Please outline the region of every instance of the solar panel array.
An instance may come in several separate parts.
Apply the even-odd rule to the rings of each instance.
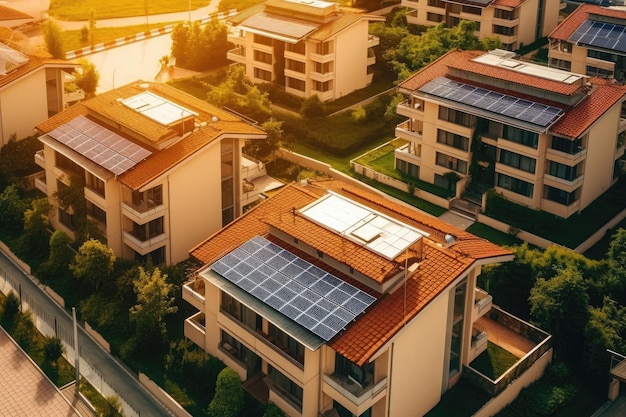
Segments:
[[[69,122],[51,131],[48,135],[118,176],[151,155],[150,151],[130,141],[81,115],[73,119]]]
[[[239,287],[327,341],[331,339],[374,302],[375,298],[262,237],[256,236],[211,265],[211,269]]]
[[[196,116],[199,114],[148,91],[145,91],[134,96],[122,100],[122,104],[155,121],[164,126],[168,126],[185,118],[191,116]]]
[[[421,87],[419,91],[491,112],[543,127],[548,127],[564,114],[563,109],[523,99],[489,90],[442,77],[438,77]]]
[[[587,19],[582,23],[574,33],[570,36],[569,41],[574,43],[578,43],[621,52],[626,52],[626,26],[608,23]]]

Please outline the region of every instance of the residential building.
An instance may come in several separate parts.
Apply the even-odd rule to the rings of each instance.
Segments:
[[[88,217],[97,225],[106,243],[118,257],[143,259],[149,256],[154,264],[175,263],[188,258],[187,250],[240,215],[246,207],[257,203],[259,192],[252,198],[254,179],[247,181],[242,169],[243,161],[242,149],[246,140],[263,139],[267,136],[261,129],[227,112],[164,84],[137,82],[107,92],[73,106],[39,124],[40,140],[45,147],[34,158],[44,170],[34,184],[45,193],[54,207],[50,217],[52,225],[74,236],[77,221],[71,208],[63,208],[54,197],[56,192],[75,183],[83,187]]]
[[[603,7],[593,4],[581,4],[550,33],[548,56],[550,66],[577,73],[606,78],[614,78],[621,81],[625,80],[626,72],[626,36],[624,32],[626,28],[626,10],[622,8],[615,8]]]
[[[557,26],[559,19],[560,0],[457,0],[453,1],[443,0],[402,0],[401,5],[408,8],[407,17],[407,23],[426,26],[434,26],[444,23],[449,27],[456,26],[462,20],[474,21],[477,25],[477,35],[481,38],[494,35],[500,38],[503,49],[516,50],[546,36]]]
[[[183,298],[200,311],[185,321],[185,336],[238,372],[245,388],[264,402],[272,401],[290,416],[390,416],[423,415],[438,403],[443,393],[457,383],[462,374],[481,378],[469,364],[487,346],[492,311],[491,297],[475,285],[483,265],[512,260],[513,253],[408,206],[388,199],[384,195],[333,180],[292,183],[190,251],[191,258],[203,265],[183,288]],[[509,323],[516,323],[538,336],[520,356],[523,366],[510,374],[527,384],[540,376],[551,357],[550,336],[508,315]],[[512,380],[506,378],[503,388]]]
[[[47,52],[30,47],[28,41],[23,34],[0,26],[0,147],[7,143],[12,136],[21,139],[33,135],[35,125],[84,97],[84,92],[76,87],[73,73],[79,64],[51,58]]]
[[[372,48],[379,44],[379,38],[368,34],[369,21],[384,21],[384,17],[365,14],[359,10],[340,6],[336,3],[319,0],[268,0],[261,4],[247,9],[227,20],[230,27],[228,39],[236,47],[228,52],[227,59],[245,65],[247,77],[256,83],[271,82],[300,97],[318,96],[323,101],[334,100],[371,84],[373,75],[369,68],[375,63],[375,56]]]
[[[456,51],[450,52],[401,83],[398,89],[408,99],[397,107],[397,113],[410,118],[396,127],[396,137],[407,140],[407,145],[396,153],[396,168],[423,181],[446,188],[450,185],[447,173],[454,172],[459,177],[468,179],[471,186],[483,190],[493,187],[511,201],[565,218],[581,211],[616,182],[621,171],[626,127],[625,87],[614,82],[538,65],[516,59],[511,52],[497,50],[488,53],[477,51]]]

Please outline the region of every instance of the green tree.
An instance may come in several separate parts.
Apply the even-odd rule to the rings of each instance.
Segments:
[[[31,201],[31,207],[24,212],[24,228],[20,244],[22,253],[27,253],[32,256],[37,257],[45,256],[49,249],[48,245],[49,241],[48,234],[50,205],[47,198],[42,198]]]
[[[61,341],[58,337],[45,337],[43,345],[43,349],[46,360],[53,364],[56,364],[58,360],[64,353],[65,349]]]
[[[20,311],[20,302],[18,298],[14,292],[10,291],[5,298],[2,310],[2,320],[5,325],[9,325],[9,327],[13,327],[15,321]]]
[[[112,396],[106,397],[105,401],[98,407],[98,412],[100,417],[126,417],[122,410],[122,405],[120,400],[118,396],[114,395]]]
[[[62,40],[61,32],[62,30],[60,26],[53,19],[48,19],[43,25],[43,33],[44,39],[46,46],[47,51],[51,54],[53,58],[61,59],[65,58],[65,52]]]
[[[4,189],[4,190],[0,195],[0,228],[12,235],[17,235],[23,231],[24,223],[24,214],[28,206],[26,201],[22,199],[17,185],[13,184]]]
[[[597,380],[602,380],[605,376],[610,364],[606,349],[610,349],[619,352],[626,352],[626,345],[623,338],[626,333],[626,308],[620,306],[613,300],[608,297],[604,297],[604,302],[601,308],[591,307],[589,311],[589,320],[585,329],[584,346],[584,359],[586,368]]]
[[[160,270],[156,267],[151,273],[139,267],[139,276],[135,284],[134,288],[137,295],[137,304],[130,309],[130,321],[136,326],[136,333],[139,343],[147,346],[154,343],[161,344],[167,340],[167,336],[165,324],[165,319],[167,315],[175,313],[178,309],[174,304],[175,299],[172,295],[174,285],[167,283],[165,275],[162,275]]]
[[[82,280],[91,285],[98,291],[102,288],[103,284],[111,279],[111,275],[116,258],[112,250],[102,243],[94,239],[90,239],[82,244],[73,262],[69,267],[76,279]]]
[[[179,23],[173,27],[171,38],[172,38],[171,53],[170,51],[171,56],[176,59],[176,65],[182,67],[186,67],[186,58],[189,28],[189,26],[183,23]]]
[[[316,94],[307,98],[302,104],[300,109],[300,113],[303,117],[308,118],[319,118],[325,115],[325,107],[324,103],[320,100],[318,95]]]
[[[91,8],[89,11],[89,41],[91,46],[93,47],[94,45],[94,38],[96,26],[96,19],[95,15],[96,15],[95,9]]]
[[[612,237],[609,248],[607,252],[607,257],[613,266],[619,271],[626,271],[626,229],[620,228]]]
[[[79,59],[80,68],[73,74],[76,78],[75,84],[84,91],[87,97],[94,97],[100,79],[100,75],[95,66],[92,62],[86,59]]]
[[[243,407],[244,401],[244,394],[239,375],[233,370],[229,368],[224,368],[219,374],[217,378],[215,394],[208,407],[208,413],[210,417],[236,417]]]
[[[266,407],[264,412],[263,417],[286,417],[286,415],[275,403],[271,402],[269,402]]]

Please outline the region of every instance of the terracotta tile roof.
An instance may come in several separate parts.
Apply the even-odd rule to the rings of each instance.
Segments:
[[[2,5],[0,5],[0,21],[18,20],[27,19],[33,19],[33,17],[29,15],[18,10],[13,9]]]
[[[322,42],[336,35],[336,34],[349,27],[361,20],[374,21],[385,21],[385,17],[381,16],[367,15],[359,13],[344,13],[334,20],[333,21],[323,25],[313,33],[311,34],[310,39],[317,40]]]
[[[494,6],[500,6],[505,7],[516,8],[522,5],[526,0],[496,0],[491,4]]]
[[[626,93],[626,86],[617,84],[603,79],[594,78],[590,80],[594,86],[592,92],[575,107],[566,112],[564,116],[551,127],[550,131],[559,135],[573,138],[577,138],[581,135],[607,111],[621,100],[623,100]]]
[[[626,19],[626,10],[623,9],[607,8],[592,4],[587,3],[583,3],[563,20],[548,36],[550,39],[554,39],[567,41],[570,37],[583,22],[588,19],[590,14],[595,14],[603,16]]]
[[[292,207],[299,209],[317,200],[330,190],[431,234],[424,242],[425,257],[418,270],[407,282],[407,290],[410,300],[406,312],[406,319],[410,320],[478,259],[491,258],[505,259],[512,256],[512,251],[500,247],[402,203],[392,201],[372,192],[335,180],[312,182],[305,186],[298,184],[289,185],[190,251],[190,257],[203,265],[208,265],[256,235],[268,237],[270,227],[274,227],[331,256],[378,280],[389,274],[391,269],[383,273],[378,268],[384,266],[399,272],[403,262],[387,260],[313,223],[302,216],[292,214]],[[330,343],[331,347],[356,363],[363,364],[402,327],[404,320],[403,292],[396,291],[380,298],[373,308],[362,316],[345,332]],[[453,234],[456,242],[447,248],[443,247],[445,234]],[[333,274],[345,279],[350,279],[336,270],[331,270]],[[288,245],[274,237],[275,242],[283,246]]]

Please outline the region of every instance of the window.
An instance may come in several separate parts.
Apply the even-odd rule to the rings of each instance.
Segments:
[[[439,174],[435,174],[434,179],[434,185],[436,186],[444,189],[451,192],[456,192],[456,184],[457,182],[450,179],[449,178]]]
[[[428,0],[427,4],[428,4],[429,7],[445,8],[445,5],[443,1],[441,0]]]
[[[305,74],[306,70],[306,64],[303,62],[295,60],[290,59],[286,59],[286,69],[294,71]]]
[[[467,162],[436,151],[436,164],[440,166],[448,168],[463,174],[467,174]]]
[[[301,54],[305,54],[305,43],[304,41],[300,41],[299,43],[293,44],[286,43],[285,46],[286,51]]]
[[[554,58],[550,58],[550,67],[556,68],[568,71],[571,71],[571,61],[563,60]]]
[[[304,365],[304,346],[295,339],[291,337],[271,323],[269,323],[268,334],[268,338],[272,343],[274,345],[299,363]]]
[[[477,15],[481,16],[481,9],[477,7],[467,6],[468,5],[463,5],[462,8],[462,12],[465,13]]]
[[[367,363],[360,367],[337,352],[335,355],[335,375],[341,377],[346,378],[347,380],[357,384],[364,388],[373,383],[374,381],[374,362]]]
[[[232,336],[223,330],[221,330],[221,336],[220,347],[227,352],[231,356],[240,362],[247,363],[247,359],[249,354],[251,353],[249,349]]]
[[[409,162],[405,161],[401,159],[396,159],[396,168],[397,170],[402,172],[415,178],[419,178],[419,169],[420,167]]]
[[[257,61],[268,64],[272,64],[273,59],[272,58],[272,54],[263,51],[255,50],[254,51],[254,60]]]
[[[503,138],[523,145],[537,149],[538,145],[538,134],[536,133],[524,130],[514,127],[508,125],[504,125],[503,134]]]
[[[55,162],[57,167],[62,169],[67,172],[71,173],[75,173],[81,177],[83,177],[84,173],[84,169],[73,161],[61,154],[55,151]]]
[[[570,193],[550,186],[546,186],[544,190],[544,198],[558,203],[563,205],[568,206],[572,204],[578,200],[578,193],[579,195],[578,189]]]
[[[271,71],[265,70],[260,68],[254,67],[254,77],[261,80],[269,82],[271,82],[272,78],[272,74]]]
[[[574,139],[574,140],[556,136],[552,136],[551,148],[558,151],[570,154],[576,154],[582,151],[582,139],[580,138]]]
[[[270,38],[262,35],[256,34],[254,34],[254,43],[261,44],[268,46],[272,46],[273,44],[273,39]]]
[[[504,174],[498,173],[497,176],[497,185],[502,188],[527,197],[532,198],[533,192],[533,184],[514,178]]]
[[[500,155],[499,162],[506,165],[534,174],[536,165],[536,160],[516,153],[505,150],[501,150]]]
[[[605,78],[610,77],[613,75],[613,71],[611,70],[600,68],[593,66],[587,66],[586,69],[587,75],[588,75]]]
[[[579,175],[579,168],[580,164],[574,166],[570,166],[559,163],[553,161],[549,161],[548,173],[553,176],[569,181],[574,181]]]
[[[437,142],[443,144],[465,151],[467,151],[469,147],[469,139],[466,137],[448,132],[444,130],[438,129],[437,134]]]
[[[331,90],[332,88],[332,81],[321,82],[319,81],[313,81],[313,90],[322,92],[326,92]]]
[[[166,260],[165,253],[165,246],[156,249],[152,251],[147,254],[143,255],[135,252],[135,260],[140,263],[149,263],[153,265],[157,265],[164,264]]]
[[[514,36],[515,34],[515,27],[506,27],[497,25],[493,25],[493,33],[496,34],[507,36]]]
[[[86,184],[85,182],[86,187],[95,192],[99,195],[103,197],[105,196],[105,182],[100,179],[91,173],[87,171],[86,174]]]
[[[300,91],[305,91],[306,85],[305,81],[303,80],[293,78],[289,77],[286,77],[286,86]]]
[[[106,225],[106,212],[102,209],[90,201],[86,200],[86,208],[87,214],[99,222],[105,225]]]
[[[60,223],[64,225],[70,229],[71,230],[75,230],[76,224],[75,226],[75,222],[74,215],[69,213],[69,212],[59,207],[58,210],[58,215]]]
[[[133,230],[132,234],[138,239],[142,241],[145,241],[152,238],[164,233],[163,223],[163,217],[160,217],[145,224],[138,224],[133,222]]]
[[[467,127],[471,127],[474,123],[474,117],[467,113],[457,110],[453,109],[443,106],[439,106],[438,119],[443,120],[453,123]]]
[[[443,15],[436,13],[427,12],[427,21],[432,22],[439,23],[444,21],[444,15]]]
[[[617,62],[617,56],[614,54],[607,52],[588,49],[587,51],[587,55],[588,57],[600,60],[612,62]]]
[[[303,389],[271,365],[268,364],[268,376],[272,383],[272,387],[295,407],[298,411],[302,412]]]
[[[494,11],[494,17],[498,19],[509,20],[513,20],[516,18],[515,14],[515,10],[505,10],[496,8]]]
[[[316,53],[322,55],[327,55],[333,53],[333,41],[325,41],[327,42],[323,42],[316,45]]]
[[[315,62],[314,64],[315,70],[313,71],[317,73],[324,74],[331,73],[333,70],[333,63],[332,61],[330,62],[321,63],[319,62]]]
[[[237,321],[250,328],[256,331],[262,331],[262,318],[257,314],[225,292],[221,292],[221,303],[220,307],[222,312],[227,314]]]

